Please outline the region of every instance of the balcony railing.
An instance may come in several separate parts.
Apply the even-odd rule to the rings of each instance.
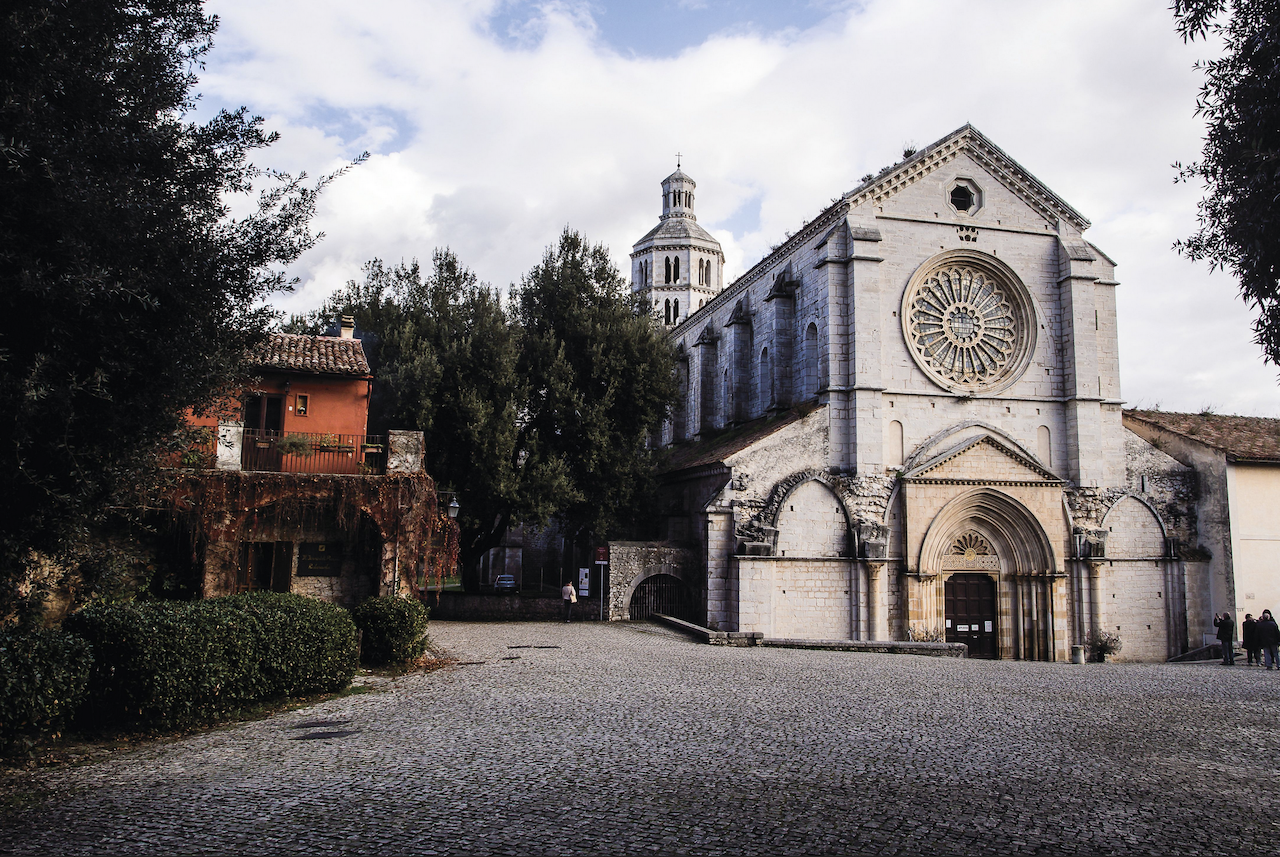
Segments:
[[[243,433],[241,468],[246,471],[300,473],[381,475],[386,473],[387,453],[387,440],[386,436],[314,433],[276,432],[245,429]]]

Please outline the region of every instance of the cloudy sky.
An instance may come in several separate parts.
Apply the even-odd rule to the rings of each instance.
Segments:
[[[1192,114],[1199,77],[1192,64],[1214,48],[1177,39],[1165,0],[612,0],[209,0],[222,25],[201,80],[202,112],[244,104],[283,136],[260,160],[271,167],[322,175],[367,150],[372,157],[325,192],[316,223],[327,238],[293,267],[300,287],[275,302],[285,312],[312,309],[370,260],[428,259],[436,246],[450,246],[482,279],[504,288],[530,267],[567,224],[608,246],[624,271],[630,246],[658,220],[661,179],[674,169],[676,152],[698,184],[699,220],[723,243],[730,278],[744,271],[785,234],[876,170],[898,159],[905,144],[923,147],[969,121],[1093,221],[1087,236],[1118,261],[1123,392],[1130,405],[1280,416],[1277,372],[1262,362],[1232,278],[1178,258],[1169,246],[1194,228],[1198,188],[1174,184],[1171,163],[1196,159],[1204,127]]]

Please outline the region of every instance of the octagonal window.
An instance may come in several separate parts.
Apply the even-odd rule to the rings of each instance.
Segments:
[[[956,177],[945,189],[947,201],[955,212],[971,216],[976,215],[983,206],[983,193],[981,189],[973,180],[966,177]]]

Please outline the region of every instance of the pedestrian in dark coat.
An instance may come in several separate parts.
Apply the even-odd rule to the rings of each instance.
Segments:
[[[1247,665],[1262,665],[1261,650],[1256,633],[1256,621],[1251,614],[1247,614],[1241,624],[1241,640],[1247,654]]]
[[[1273,617],[1270,610],[1264,610],[1255,627],[1255,637],[1265,656],[1266,668],[1270,670],[1277,665],[1277,657],[1280,646],[1280,629]]]
[[[1235,625],[1234,621],[1229,613],[1215,614],[1214,625],[1217,630],[1216,638],[1220,641],[1223,657],[1223,665],[1234,665],[1234,651]]]

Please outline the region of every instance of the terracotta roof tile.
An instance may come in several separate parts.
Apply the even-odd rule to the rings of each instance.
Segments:
[[[361,377],[369,375],[370,369],[360,340],[333,337],[278,333],[271,333],[252,357],[252,362],[265,368],[313,374],[343,375]]]
[[[1280,461],[1280,419],[1229,415],[1177,413],[1143,410],[1125,410],[1124,415],[1126,419],[1138,420],[1220,450],[1234,459]]]

